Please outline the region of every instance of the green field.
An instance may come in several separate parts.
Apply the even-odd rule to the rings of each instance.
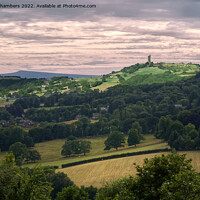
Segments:
[[[34,148],[41,154],[42,159],[39,163],[44,166],[48,165],[52,166],[56,165],[60,167],[63,164],[79,161],[94,158],[119,154],[131,152],[135,152],[142,151],[157,149],[169,148],[169,147],[163,140],[157,139],[152,135],[145,135],[144,138],[146,139],[140,142],[142,143],[136,146],[137,147],[133,146],[128,147],[126,143],[125,147],[119,148],[118,152],[114,149],[108,150],[110,151],[105,151],[104,148],[105,147],[104,142],[106,140],[107,136],[94,137],[90,138],[84,138],[84,140],[88,140],[91,141],[92,149],[90,153],[85,156],[82,155],[71,157],[66,158],[61,155],[62,144],[63,145],[66,139],[62,139],[39,143],[36,144]],[[25,166],[27,166],[31,167],[36,164],[29,164]]]
[[[158,67],[152,67],[154,68],[150,67],[152,68],[146,68],[140,69],[134,73],[137,75],[139,75],[152,74],[150,73],[155,74],[160,74],[165,72],[166,70],[159,69]]]
[[[126,67],[120,71],[111,73],[106,75],[105,82],[101,83],[103,76],[95,77],[81,78],[77,78],[73,80],[65,77],[61,77],[59,78],[55,77],[49,80],[45,80],[42,85],[38,86],[35,82],[28,83],[23,89],[19,87],[15,91],[11,90],[6,91],[6,93],[1,95],[2,97],[6,94],[15,92],[21,94],[25,92],[26,95],[32,95],[34,94],[39,96],[46,95],[51,93],[58,92],[62,93],[66,92],[75,91],[73,90],[82,91],[80,90],[86,91],[89,89],[99,89],[100,91],[104,91],[108,88],[123,83],[123,80],[121,83],[119,77],[120,76],[126,81],[133,78],[138,76],[151,75],[155,76],[160,75],[166,72],[171,72],[171,76],[172,75],[176,76],[172,80],[173,81],[177,81],[184,77],[188,77],[193,76],[200,71],[199,65],[191,64],[192,63],[187,64],[181,63],[153,63],[152,66],[147,65],[143,64],[139,64],[139,69],[137,64],[132,66]],[[149,80],[146,82],[139,80],[137,84],[151,84],[157,82],[155,81]],[[162,81],[165,82],[169,80],[167,78]],[[100,85],[96,84],[96,82],[100,82]],[[84,84],[89,85],[86,87],[84,87]],[[135,82],[134,79],[130,81]],[[12,78],[5,78],[8,79],[14,79]],[[95,87],[94,85],[99,85]]]
[[[137,85],[142,84],[163,83],[169,81],[177,81],[185,77],[189,77],[193,76],[198,72],[200,71],[200,67],[194,64],[190,64],[176,63],[177,64],[171,63],[156,63],[152,66],[154,67],[149,67],[141,68],[132,73],[127,73],[122,71],[109,74],[110,78],[106,78],[106,82],[105,82],[100,85],[96,87],[90,88],[93,89],[99,89],[100,91],[104,91],[110,87],[112,87],[116,85],[121,84],[117,75],[119,75],[125,79],[127,84]],[[169,72],[172,73],[164,76],[161,75],[165,73],[165,72]],[[152,75],[152,77],[147,77],[144,75]],[[127,68],[131,70],[131,66]],[[88,81],[92,81],[89,78]]]
[[[112,87],[119,84],[120,83],[114,82],[106,82],[98,86],[90,88],[93,90],[95,89],[99,89],[100,91],[104,91],[110,87]]]

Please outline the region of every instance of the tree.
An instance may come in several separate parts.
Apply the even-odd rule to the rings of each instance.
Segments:
[[[66,156],[71,156],[69,155],[73,154],[72,147],[72,141],[74,140],[68,140],[70,141],[66,141],[64,145],[62,147],[61,155]]]
[[[74,186],[70,186],[66,188],[63,188],[61,193],[60,191],[57,195],[57,196],[56,200],[81,200],[79,199],[84,200],[88,200],[88,195],[84,190],[77,188],[79,187]]]
[[[28,147],[33,147],[34,145],[33,137],[32,139],[30,136],[26,135],[24,137],[23,143]]]
[[[119,200],[140,200],[136,198],[132,190],[133,186],[137,184],[137,180],[131,176],[128,177],[124,177],[114,181],[110,183],[107,183],[103,186],[105,187],[100,188],[98,192],[97,193],[95,200],[106,200],[104,199],[112,200],[110,199]]]
[[[129,130],[128,133],[128,146],[134,145],[137,146],[135,145],[140,143],[140,137],[138,133],[138,130],[137,129],[133,129],[133,128]]]
[[[20,143],[22,142],[17,142],[13,144],[12,144],[9,149],[10,152],[13,152],[14,155],[18,165],[21,165],[22,162],[25,157],[27,156],[28,150],[25,144]]]
[[[125,137],[123,133],[118,131],[114,131],[113,133],[112,131],[104,143],[106,147],[105,148],[104,150],[109,150],[111,148],[116,148],[117,151],[119,147],[123,147],[125,145],[123,145],[125,142]]]
[[[24,111],[21,105],[19,104],[13,104],[9,107],[7,107],[7,111],[11,114],[16,117],[19,116],[23,116],[21,115],[25,112]]]
[[[86,141],[82,140],[81,142],[80,140],[80,144],[81,152],[85,154],[84,155],[85,157],[86,153],[89,153],[91,149],[91,142],[90,141]]]
[[[169,138],[168,131],[169,127],[171,126],[172,122],[171,118],[167,116],[167,117],[162,116],[159,120],[158,126],[158,130],[157,137],[160,138],[167,140]]]
[[[18,170],[18,169],[15,164],[15,159],[13,153],[10,153],[5,155],[5,159],[1,165],[0,163],[0,199],[5,200],[9,200],[9,196],[14,192],[14,188],[18,180],[17,174]]]
[[[199,200],[200,194],[200,176],[193,171],[189,171],[185,172],[181,172],[172,177],[172,179],[162,184],[162,185],[159,191],[160,191],[161,195],[161,200],[178,200],[176,199],[182,200],[186,200],[184,199],[191,200]]]
[[[49,183],[46,179],[48,174],[45,170],[37,166],[31,169],[31,170],[27,168],[21,169],[17,166],[15,164],[14,155],[12,153],[5,155],[5,159],[4,161],[0,166],[0,199],[5,200],[15,200],[24,199],[31,200],[35,199],[40,200],[50,200],[50,195],[52,188]]]
[[[81,150],[80,140],[73,140],[71,141],[72,145],[71,143],[72,151],[72,153],[75,154],[81,154],[82,153]]]
[[[136,166],[137,172],[137,176],[139,176],[138,186],[140,190],[141,191],[137,191],[137,194],[140,198],[141,199],[145,197],[145,199],[158,199],[160,198],[160,194],[159,189],[165,181],[169,181],[173,176],[182,172],[192,171],[191,160],[186,160],[186,155],[178,155],[171,154],[167,155],[163,155],[160,157],[155,157],[151,159],[146,159],[144,160],[144,164],[141,168],[140,166]]]
[[[52,189],[51,196],[54,200],[55,199],[58,192],[61,192],[64,187],[68,187],[74,185],[74,183],[70,180],[68,176],[62,172],[55,173],[55,170],[48,178],[48,180],[51,184],[52,182],[53,191]]]
[[[135,122],[132,124],[132,128],[137,130],[139,135],[143,134],[142,133],[142,128],[139,123],[140,122],[135,121],[137,122]]]
[[[73,154],[79,154],[84,153],[84,155],[87,153],[89,153],[91,148],[91,143],[90,141],[78,140],[76,138],[70,137],[69,139],[71,140],[67,140],[63,146],[62,145],[62,149],[61,154],[64,156],[69,156]]]
[[[86,191],[87,194],[88,192],[88,197],[90,200],[94,200],[97,192],[99,190],[95,187],[93,187],[92,185],[88,187],[81,186],[81,189],[85,191]]]
[[[200,194],[200,178],[198,174],[194,171],[191,165],[191,160],[186,160],[186,155],[169,154],[169,155],[156,156],[153,158],[144,160],[144,166],[136,166],[137,173],[135,177],[122,178],[112,183],[108,183],[97,193],[96,200],[112,199],[119,200],[124,200],[128,199],[133,200],[137,200],[141,199],[146,200],[165,200],[169,199],[175,200],[179,199],[181,200],[185,199],[190,200],[197,200]]]
[[[8,121],[9,120],[13,117],[12,116],[8,111],[2,111],[4,110],[1,111],[0,109],[0,120],[4,120]]]
[[[26,156],[26,161],[28,162],[29,161],[33,161],[35,164],[35,161],[40,160],[41,160],[41,156],[39,152],[36,150],[28,150],[28,152]]]

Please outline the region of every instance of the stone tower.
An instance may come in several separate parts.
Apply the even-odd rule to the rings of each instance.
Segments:
[[[150,66],[151,63],[151,55],[148,56],[148,62]]]

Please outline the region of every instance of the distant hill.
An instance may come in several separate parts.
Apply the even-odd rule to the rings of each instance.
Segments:
[[[61,77],[68,76],[70,78],[82,78],[93,77],[97,77],[97,75],[87,75],[71,74],[64,74],[54,73],[42,72],[26,71],[21,70],[13,73],[1,74],[0,75],[3,76],[18,76],[22,78],[44,78]]]

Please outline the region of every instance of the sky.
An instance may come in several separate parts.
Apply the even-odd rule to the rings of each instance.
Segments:
[[[21,70],[73,74],[88,74],[99,75],[109,73],[137,63],[146,63],[148,55],[151,55],[154,63],[160,62],[179,63],[200,63],[200,0],[167,0],[163,1],[159,0],[92,0],[0,0],[0,74],[15,72]],[[45,4],[66,5],[95,5],[95,7],[89,8],[35,8]],[[23,3],[33,4],[34,8],[22,8]],[[19,5],[20,8],[2,8],[6,5]]]

